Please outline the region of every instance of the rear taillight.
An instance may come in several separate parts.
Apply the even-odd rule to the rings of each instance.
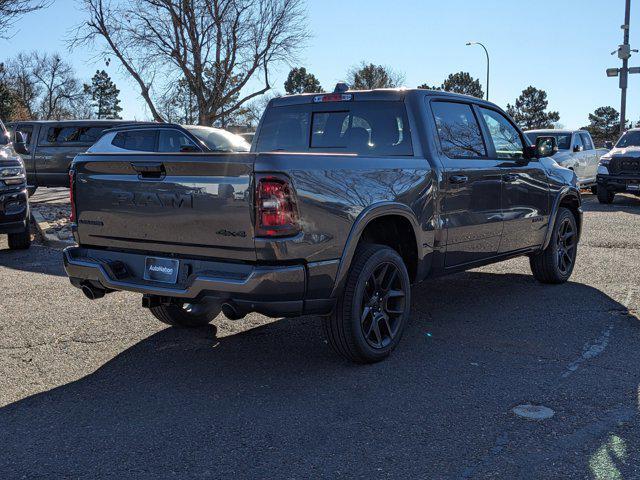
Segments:
[[[75,174],[74,170],[69,170],[69,195],[70,203],[71,207],[70,222],[75,222],[76,218],[76,210],[74,198],[75,182]]]
[[[256,178],[256,237],[278,237],[295,235],[300,231],[298,213],[293,190],[289,181],[285,178],[270,176]]]

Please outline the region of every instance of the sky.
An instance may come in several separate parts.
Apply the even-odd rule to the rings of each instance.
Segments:
[[[308,24],[311,37],[296,58],[274,70],[271,76],[274,89],[283,92],[283,84],[291,66],[304,66],[317,76],[325,90],[332,90],[336,82],[345,79],[350,68],[363,61],[384,65],[404,74],[406,87],[415,87],[421,84],[439,85],[449,73],[468,71],[486,87],[486,59],[481,47],[464,45],[469,41],[481,41],[489,50],[491,62],[490,100],[504,108],[515,100],[526,86],[532,85],[548,92],[549,109],[559,111],[561,125],[567,128],[578,128],[588,124],[588,115],[598,107],[608,105],[620,110],[620,92],[617,78],[606,78],[605,68],[620,67],[621,61],[611,54],[622,41],[623,32],[620,27],[624,20],[624,0],[307,0]],[[66,40],[84,17],[75,0],[54,0],[53,5],[45,10],[27,15],[18,22],[10,40],[0,40],[0,62],[21,51],[59,52],[73,64],[79,78],[87,82],[97,69],[106,69],[120,89],[123,118],[140,120],[150,118],[137,87],[120,68],[116,59],[107,66],[86,48],[69,51]],[[640,75],[630,75],[628,102],[628,118],[640,122]],[[640,0],[632,0],[631,33],[631,48],[640,48]],[[640,66],[640,53],[631,58],[630,66]]]

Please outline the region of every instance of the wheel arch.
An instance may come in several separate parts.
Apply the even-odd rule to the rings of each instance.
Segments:
[[[418,274],[419,264],[424,255],[420,240],[420,225],[413,211],[406,205],[393,202],[386,202],[370,206],[362,211],[355,221],[351,229],[341,257],[332,296],[337,296],[344,286],[346,278],[357,248],[364,241],[370,241],[387,245],[396,250],[404,260],[411,280],[415,280]],[[389,230],[384,233],[375,236],[375,232],[384,232],[382,226],[394,226],[396,230]],[[395,243],[389,233],[398,233]],[[410,233],[411,237],[407,239],[406,235]]]
[[[558,193],[554,199],[552,210],[548,225],[544,243],[541,249],[542,250],[546,249],[550,242],[552,237],[553,228],[555,224],[556,219],[559,208],[564,207],[572,211],[576,220],[578,231],[578,239],[580,239],[582,227],[582,202],[579,190],[575,187],[565,186]]]

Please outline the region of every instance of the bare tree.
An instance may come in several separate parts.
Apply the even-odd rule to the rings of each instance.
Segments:
[[[0,38],[8,38],[7,33],[9,26],[13,24],[20,16],[45,7],[48,2],[41,0],[0,0]]]
[[[35,79],[35,84],[42,90],[42,96],[39,108],[41,119],[60,119],[74,116],[74,108],[84,102],[84,95],[81,83],[76,78],[72,67],[57,54],[42,54],[35,52],[32,56],[32,74]]]
[[[252,99],[268,91],[271,87],[269,78],[270,70],[275,64],[292,60],[307,38],[304,5],[304,0],[131,0],[125,3],[106,0],[82,0],[82,7],[88,18],[79,28],[71,43],[71,47],[99,41],[105,46],[102,55],[106,58],[115,56],[138,85],[142,96],[155,120],[162,121],[163,117],[154,99],[155,93],[168,90],[167,86],[183,78],[197,105],[199,123],[205,125],[227,118]],[[255,79],[262,82],[257,87]]]
[[[21,52],[14,58],[8,61],[6,65],[6,75],[8,79],[8,83],[11,87],[14,93],[15,98],[22,115],[26,119],[32,119],[37,118],[37,113],[38,107],[37,102],[42,90],[33,73],[33,54],[29,54]]]

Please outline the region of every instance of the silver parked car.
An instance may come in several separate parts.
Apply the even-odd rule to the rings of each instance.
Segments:
[[[241,137],[221,129],[202,126],[155,123],[148,123],[144,124],[132,124],[120,126],[107,130],[87,151],[91,153],[110,153],[125,152],[152,153],[227,152],[248,152],[252,146]]]
[[[596,188],[596,176],[600,157],[607,153],[608,149],[596,149],[590,134],[587,131],[581,130],[572,131],[568,130],[543,129],[545,130],[531,130],[525,132],[533,146],[536,142],[537,138],[553,136],[557,139],[558,151],[552,158],[559,164],[574,171],[578,179],[579,185],[582,189],[590,187],[595,194]]]

